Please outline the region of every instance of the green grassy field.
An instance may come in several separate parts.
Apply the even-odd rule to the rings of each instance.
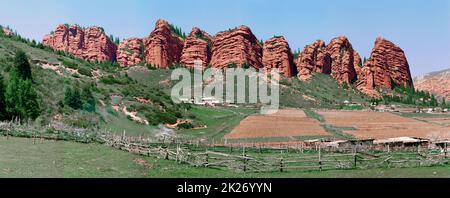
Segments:
[[[252,114],[258,113],[257,109],[251,108],[225,108],[220,107],[216,108],[211,108],[200,106],[193,106],[190,111],[195,117],[197,124],[202,125],[206,125],[206,128],[192,129],[178,131],[179,135],[191,137],[209,138],[210,139],[214,138],[218,139],[222,138],[225,134],[230,132],[235,126],[239,125],[240,121]]]
[[[248,173],[235,173],[221,170],[206,168],[196,168],[186,165],[177,163],[173,161],[169,161],[148,157],[144,157],[113,149],[105,145],[93,144],[82,144],[69,142],[37,141],[35,145],[31,139],[13,138],[6,139],[5,137],[0,137],[0,177],[14,178],[15,177],[34,177],[43,178],[50,177],[83,178],[87,177],[102,178],[217,178],[376,178],[435,177],[450,178],[450,165],[444,166],[413,168],[389,169],[351,170],[296,172]]]

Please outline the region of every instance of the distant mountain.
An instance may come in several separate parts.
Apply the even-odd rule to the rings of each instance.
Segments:
[[[438,96],[443,97],[444,97],[448,100],[450,100],[450,69],[445,70],[433,72],[414,78],[414,84],[417,89],[421,90],[428,91]]]

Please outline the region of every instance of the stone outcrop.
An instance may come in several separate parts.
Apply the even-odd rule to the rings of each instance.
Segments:
[[[288,43],[284,37],[275,37],[268,40],[264,43],[263,51],[263,55],[262,62],[264,67],[268,72],[272,69],[277,69],[280,74],[286,77],[290,77],[294,74],[294,70],[293,65],[294,67],[293,55],[290,48]]]
[[[212,37],[207,33],[203,31],[198,28],[194,27],[184,43],[184,46],[181,57],[181,63],[187,67],[193,68],[195,60],[201,60],[203,67],[207,66],[210,62],[211,58],[211,49]]]
[[[143,60],[144,47],[143,40],[138,38],[130,38],[132,39],[128,39],[124,40],[119,44],[117,52],[117,61],[121,66],[125,67],[132,66],[140,64]]]
[[[115,43],[111,41],[102,28],[94,26],[86,29],[81,28],[77,25],[70,26],[66,25],[59,25],[54,33],[51,34],[44,37],[43,42],[44,45],[56,50],[71,54],[79,58],[90,61],[98,61],[102,62],[107,61],[115,61],[116,55],[117,47]]]
[[[314,73],[318,73],[331,74],[331,55],[327,52],[325,42],[321,40],[316,40],[312,45],[307,45],[304,49],[300,54],[296,62],[298,74],[298,78],[303,81],[309,80]]]
[[[354,50],[348,39],[344,36],[340,36],[332,40],[327,47],[327,51],[330,55],[332,64],[331,65],[331,76],[336,79],[339,84],[345,83],[350,84],[354,82],[357,78],[357,74],[355,68],[355,67],[359,66],[354,64],[360,64],[361,60],[359,56]]]
[[[422,91],[426,91],[436,95],[440,97],[444,97],[448,102],[450,99],[450,69],[449,71],[448,69],[443,71],[435,72],[418,77],[414,79],[414,85],[416,89]]]
[[[158,68],[168,68],[170,65],[175,64],[180,62],[181,55],[183,48],[184,40],[177,35],[173,33],[168,22],[161,19],[157,21],[154,31],[150,34],[148,38],[144,39],[145,51],[145,62],[150,65],[154,66]]]
[[[235,65],[240,67],[246,64],[255,68],[259,69],[263,67],[262,60],[262,48],[258,40],[248,27],[244,26],[239,27],[231,30],[218,33],[213,39],[211,65],[217,68],[225,68],[231,65]]]
[[[0,31],[3,31],[3,34],[7,36],[13,36],[14,34],[14,32],[8,28],[6,27],[2,27],[2,29]]]
[[[375,46],[372,51],[370,58],[365,63],[361,71],[357,85],[358,89],[364,93],[374,96],[380,96],[377,94],[378,89],[392,89],[401,86],[413,86],[413,83],[410,72],[409,65],[404,52],[402,49],[386,39],[380,37],[376,39]]]

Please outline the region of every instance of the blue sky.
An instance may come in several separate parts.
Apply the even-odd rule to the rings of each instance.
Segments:
[[[157,19],[163,18],[180,27],[188,34],[193,26],[197,26],[212,34],[243,24],[249,26],[257,37],[264,40],[276,35],[284,35],[293,49],[301,48],[317,39],[323,39],[327,43],[333,38],[340,35],[348,36],[355,49],[363,56],[369,57],[377,36],[382,36],[392,41],[402,47],[406,53],[414,76],[428,72],[450,68],[450,0],[380,0],[374,1],[352,0],[278,0],[135,0],[0,0],[0,24],[9,25],[25,37],[41,40],[43,36],[53,30],[57,24],[65,23],[78,24],[85,26],[97,25],[104,27],[107,33],[123,38],[147,36],[152,30]]]

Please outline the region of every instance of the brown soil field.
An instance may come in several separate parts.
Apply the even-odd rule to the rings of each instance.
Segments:
[[[314,119],[308,118],[302,110],[286,109],[271,115],[257,115],[248,117],[241,122],[233,131],[225,136],[225,138],[232,139],[257,138],[291,137],[308,136],[329,136],[330,134],[324,130],[322,126],[320,126],[320,122]]]
[[[415,119],[421,120],[435,124],[436,124],[444,126],[450,126],[450,117],[444,118],[446,117],[438,118],[428,118],[418,117]]]
[[[434,140],[439,139],[446,139],[450,138],[450,127],[440,125],[422,121],[412,118],[403,117],[389,113],[385,113],[366,111],[320,111],[319,114],[324,117],[326,123],[338,127],[352,127],[358,130],[343,131],[360,139],[383,139],[401,137],[406,137],[425,138]]]

